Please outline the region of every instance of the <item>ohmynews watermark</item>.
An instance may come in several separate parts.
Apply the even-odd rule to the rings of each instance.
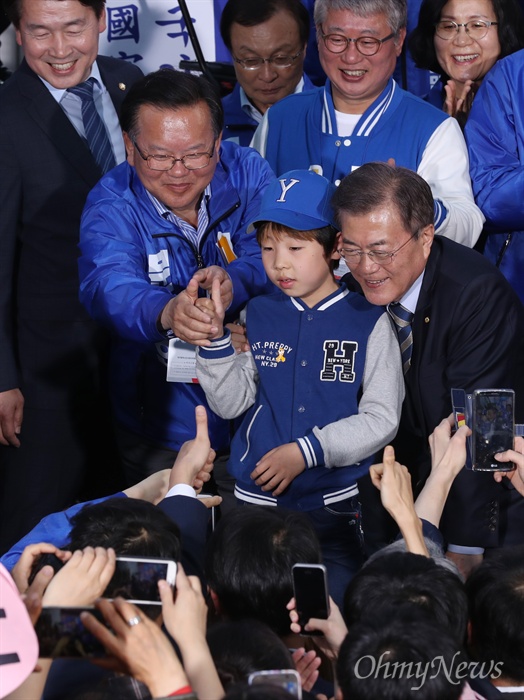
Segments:
[[[386,651],[377,659],[370,654],[359,658],[355,665],[355,675],[359,680],[381,677],[385,679],[415,678],[415,683],[409,690],[418,690],[429,680],[436,678],[440,673],[444,673],[448,681],[454,685],[458,685],[464,680],[479,678],[483,679],[487,678],[496,679],[502,675],[503,662],[488,661],[482,662],[460,661],[456,658],[461,656],[461,652],[456,652],[448,666],[443,656],[438,656],[427,662],[395,662],[384,660],[390,655],[391,651]]]

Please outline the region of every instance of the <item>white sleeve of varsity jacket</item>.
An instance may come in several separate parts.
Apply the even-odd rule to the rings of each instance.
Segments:
[[[197,355],[197,377],[206,394],[206,398],[211,409],[220,417],[224,419],[232,419],[240,415],[254,404],[258,382],[258,372],[251,351],[236,354],[231,344],[231,353],[226,356],[210,359],[202,357],[198,350]]]
[[[453,117],[444,120],[433,133],[427,144],[417,172],[430,185],[434,198],[440,200],[447,210],[447,214],[444,220],[436,229],[436,233],[472,248],[480,236],[485,218],[474,199],[469,170],[469,159],[466,143],[458,122]]]
[[[313,431],[320,442],[324,452],[324,463],[326,467],[333,467],[354,464],[372,455],[390,442],[397,433],[403,399],[405,391],[399,343],[388,316],[385,312],[378,320],[368,340],[363,380],[363,393],[359,403],[358,413],[330,424],[320,429],[316,426]]]

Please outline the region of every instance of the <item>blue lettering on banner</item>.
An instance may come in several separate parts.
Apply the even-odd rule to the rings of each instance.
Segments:
[[[138,6],[131,4],[130,5],[122,6],[115,8],[107,7],[108,21],[107,38],[108,42],[125,39],[131,39],[138,43],[140,37],[138,15]]]
[[[118,58],[136,63],[142,60],[143,60],[143,56],[139,54],[128,54],[127,55],[125,51],[119,51],[118,54]]]
[[[171,38],[176,38],[181,37],[184,42],[184,46],[187,46],[189,42],[189,35],[187,31],[187,26],[185,20],[181,14],[180,17],[176,19],[170,20],[157,20],[156,23],[160,26],[166,26],[179,24],[180,28],[180,32],[168,32],[167,36]],[[179,6],[168,10],[168,13],[173,15],[182,11]],[[196,22],[195,18],[191,18],[192,23]]]

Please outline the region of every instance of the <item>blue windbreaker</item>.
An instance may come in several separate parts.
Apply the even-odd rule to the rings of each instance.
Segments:
[[[124,162],[101,179],[88,196],[81,223],[79,272],[80,278],[80,298],[90,315],[112,331],[113,338],[109,381],[116,420],[124,428],[157,444],[176,449],[195,434],[194,405],[206,403],[204,393],[198,384],[166,382],[167,339],[157,328],[158,316],[171,297],[185,289],[194,272],[200,267],[219,265],[227,269],[233,283],[234,300],[229,310],[230,320],[251,297],[274,289],[267,280],[254,233],[247,233],[247,226],[259,212],[261,195],[274,176],[266,162],[253,150],[240,147],[232,143],[222,143],[218,166],[211,184],[211,195],[208,206],[209,224],[197,250],[174,223],[164,219],[155,209],[134,169]],[[229,441],[229,424],[208,410],[211,444],[217,450],[227,448]],[[218,237],[225,237],[237,258],[228,264],[217,242]]]

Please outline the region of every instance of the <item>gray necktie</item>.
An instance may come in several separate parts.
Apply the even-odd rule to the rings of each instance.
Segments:
[[[104,123],[95,107],[93,96],[93,90],[95,79],[91,77],[86,81],[72,88],[68,88],[68,92],[80,96],[82,103],[82,116],[87,142],[92,153],[103,174],[115,166],[116,162],[106,128]]]
[[[394,322],[396,327],[401,353],[404,376],[410,368],[411,362],[412,350],[413,342],[412,329],[411,325],[414,317],[414,314],[401,305],[399,302],[393,302],[388,305],[387,310]]]

